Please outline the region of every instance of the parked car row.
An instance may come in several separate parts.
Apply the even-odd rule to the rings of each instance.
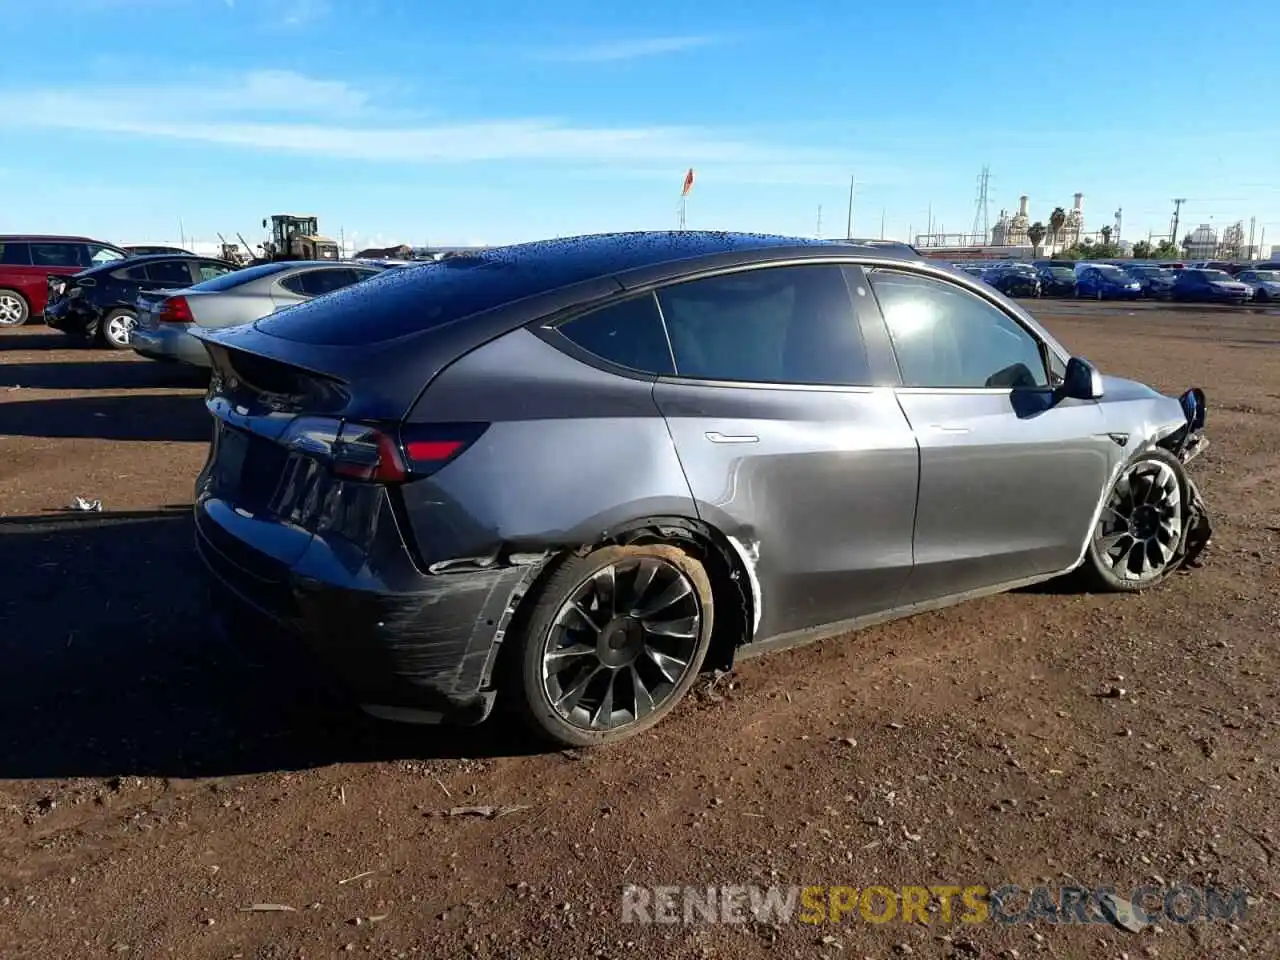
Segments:
[[[955,266],[1011,297],[1075,297],[1101,300],[1146,298],[1186,302],[1263,303],[1280,302],[1280,264],[1237,265],[1230,271],[1206,263],[1174,264],[1123,261],[1081,262],[1043,260],[1031,262],[959,263]]]
[[[285,307],[300,304],[378,275],[391,267],[368,262],[298,261],[263,264],[234,271],[178,289],[139,292],[133,303],[134,322],[129,333],[129,345],[140,355],[154,360],[177,361],[208,368],[209,358],[201,342],[191,335],[192,331],[217,329],[252,322]]]
[[[407,264],[394,261],[285,261],[244,268],[233,262],[166,247],[121,247],[86,238],[24,235],[0,237],[0,326],[18,326],[37,316],[75,342],[117,349],[133,349],[145,357],[208,366],[207,353],[187,332],[199,328],[215,328],[248,322]]]

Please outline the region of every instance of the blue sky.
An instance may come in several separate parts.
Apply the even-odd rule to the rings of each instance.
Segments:
[[[854,234],[893,236],[924,231],[931,205],[936,227],[967,232],[974,221],[975,180],[984,163],[991,167],[991,218],[1028,193],[1034,220],[1083,191],[1087,229],[1098,229],[1122,206],[1127,239],[1167,230],[1173,197],[1185,197],[1183,229],[1255,216],[1280,246],[1280,124],[1272,114],[1280,83],[1272,7],[1256,0],[1209,6],[1173,0],[878,3],[820,0],[791,4],[753,0],[439,3],[400,0],[0,0],[0,23],[10,39],[0,75],[0,231],[79,232],[119,242],[176,238],[179,217],[189,238],[241,232],[256,243],[262,217],[281,210],[316,213],[325,232],[362,242],[497,243],[551,235],[675,226],[683,172],[698,170],[687,212],[688,226],[814,234],[821,204],[824,235],[844,235],[849,176],[857,177]]]

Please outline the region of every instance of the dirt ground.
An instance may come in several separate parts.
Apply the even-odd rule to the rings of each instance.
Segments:
[[[1003,595],[747,662],[713,681],[654,731],[615,748],[585,753],[540,753],[507,726],[457,730],[385,726],[221,644],[208,632],[186,509],[208,431],[198,379],[128,356],[67,349],[41,326],[0,334],[0,956],[30,958],[556,957],[577,958],[898,957],[1280,957],[1280,663],[1280,317],[1255,313],[1045,302],[1034,309],[1064,342],[1103,367],[1175,393],[1194,382],[1208,391],[1212,448],[1191,467],[1217,520],[1207,564],[1143,596],[1086,595],[1067,584]],[[930,922],[870,924],[855,912],[838,924],[622,924],[621,885],[1006,885],[1211,885],[1249,889],[1248,914],[1231,922],[1153,923],[1137,933],[1110,925]],[[74,496],[102,499],[102,515],[66,511]],[[449,815],[465,806],[495,807],[499,816]]]

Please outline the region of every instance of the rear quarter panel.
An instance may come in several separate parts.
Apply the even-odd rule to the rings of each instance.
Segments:
[[[224,293],[191,296],[188,301],[197,324],[202,328],[215,329],[249,323],[268,315],[276,308],[269,294],[257,291],[244,293],[229,291]]]
[[[501,545],[529,551],[593,543],[629,521],[656,515],[698,518],[693,499],[665,422],[653,400],[653,381],[603,372],[563,354],[522,327],[470,352],[443,371],[415,404],[407,419],[417,423],[484,421],[491,425],[473,447],[433,476],[405,487],[406,508],[426,562],[480,555]]]

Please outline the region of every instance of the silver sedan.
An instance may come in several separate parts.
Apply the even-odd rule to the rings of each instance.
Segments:
[[[215,329],[253,322],[274,312],[365,280],[388,268],[382,264],[323,261],[294,261],[264,264],[235,271],[185,289],[142,293],[136,302],[137,320],[130,334],[130,346],[143,357],[209,367],[209,359],[201,342],[189,334],[194,328]]]

